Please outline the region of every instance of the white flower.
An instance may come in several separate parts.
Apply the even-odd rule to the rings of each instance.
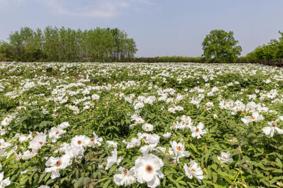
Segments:
[[[169,139],[171,137],[172,133],[168,132],[164,133],[162,136],[164,137],[162,138]]]
[[[51,172],[51,178],[54,179],[60,177],[60,175],[59,171],[62,169],[64,169],[70,165],[71,163],[70,157],[67,155],[63,155],[63,156],[58,158],[52,157],[50,157],[46,162],[46,166],[49,167],[45,169],[45,172]]]
[[[164,165],[163,161],[156,156],[151,154],[149,155],[143,156],[136,159],[135,164],[135,172],[137,180],[140,183],[147,183],[147,186],[151,188],[154,188],[160,185],[160,179],[158,178],[163,178],[164,176],[162,172],[161,173],[161,169]]]
[[[0,154],[1,152],[1,151],[6,149],[7,148],[11,146],[11,144],[10,143],[5,141],[4,139],[0,139]]]
[[[1,127],[0,128],[0,135],[2,136],[6,134],[8,132],[6,130]]]
[[[93,136],[94,137],[90,138],[90,145],[93,146],[98,145],[96,146],[101,146],[101,142],[103,141],[103,138],[97,136],[95,132],[93,132]]]
[[[185,152],[185,147],[182,143],[178,143],[174,141],[170,143],[175,156],[174,159],[175,157],[178,163],[179,161],[179,159],[183,157],[188,157],[189,155],[189,154],[186,150]]]
[[[42,185],[37,188],[50,188],[50,187],[46,185]]]
[[[207,110],[211,110],[214,106],[213,102],[207,102],[206,105],[205,105]]]
[[[173,124],[172,129],[182,129],[191,128],[193,124],[192,119],[188,116],[182,115],[184,116],[181,116],[177,122]]]
[[[64,129],[69,127],[71,125],[67,122],[64,122],[60,124],[59,123],[58,128]]]
[[[17,132],[16,136],[18,139],[20,143],[26,142],[27,141],[32,138],[32,134],[30,133],[29,135],[19,134]]]
[[[94,94],[91,96],[92,100],[99,100],[100,98],[100,96],[96,94]]]
[[[231,163],[233,160],[230,153],[226,152],[222,152],[221,151],[220,156],[217,157],[218,159],[219,160],[223,163]]]
[[[83,148],[88,146],[90,143],[90,138],[84,135],[81,135],[73,137],[71,141],[71,145],[75,147],[83,147]]]
[[[34,151],[38,151],[42,146],[46,144],[46,138],[47,136],[43,133],[39,133],[30,141],[29,146],[28,148],[33,150]]]
[[[192,126],[194,127],[191,127],[192,135],[192,137],[196,138],[195,137],[198,139],[202,137],[206,132],[205,128],[203,123],[199,123],[196,127]]]
[[[5,179],[4,178],[4,173],[2,172],[0,172],[0,188],[5,188],[5,187],[10,185],[11,183],[9,177]]]
[[[144,123],[146,124],[143,124],[142,129],[147,132],[149,132],[153,131],[153,125],[148,123]]]
[[[144,107],[144,103],[142,102],[137,102],[136,104],[135,102],[134,109],[137,110],[138,110]]]
[[[119,165],[123,158],[121,157],[118,158],[117,150],[116,146],[112,152],[112,155],[107,158],[107,162],[106,167],[105,169],[107,170],[113,166],[115,164]]]
[[[140,152],[144,155],[146,155],[150,152],[156,149],[156,145],[154,144],[150,144],[152,145],[147,145],[143,146],[140,148]]]
[[[52,127],[49,132],[49,136],[48,134],[49,137],[53,143],[57,141],[57,139],[59,139],[61,135],[63,135],[66,131],[65,132],[62,128],[56,127]]]
[[[134,168],[132,168],[129,170],[122,167],[120,167],[118,171],[119,173],[114,175],[114,183],[119,186],[128,186],[136,182],[135,173]]]
[[[24,160],[28,160],[32,158],[37,155],[37,151],[33,150],[32,151],[28,150],[26,151],[25,151],[17,156],[19,157],[17,158]]]
[[[11,123],[16,116],[14,115],[16,114],[11,114],[13,115],[9,115],[2,120],[0,124],[0,126],[6,127],[7,126]]]
[[[263,128],[262,130],[265,135],[271,137],[273,137],[275,133],[282,134],[283,134],[283,129],[278,128],[277,126],[277,122],[273,121],[274,122],[268,122],[268,124],[269,126]]]
[[[159,142],[160,138],[159,136],[155,134],[151,134],[143,133],[144,134],[138,133],[138,137],[139,139],[143,139],[146,144],[153,145],[157,145]]]
[[[117,148],[118,144],[117,142],[113,141],[106,141],[107,144],[112,147]]]
[[[134,138],[132,138],[130,142],[127,142],[127,144],[126,148],[129,149],[140,146],[141,142],[140,143],[140,139]]]
[[[203,172],[201,168],[199,166],[195,161],[191,161],[189,165],[189,167],[186,163],[184,166],[184,170],[186,175],[189,179],[192,179],[194,177],[199,181],[201,181],[203,178]]]
[[[241,118],[242,122],[246,125],[247,125],[252,122],[258,122],[265,119],[264,118],[261,114],[260,114],[257,112],[253,112],[251,116],[247,116],[243,118]]]
[[[135,122],[135,124],[141,124],[145,123],[144,119],[140,116],[136,114],[135,114],[131,116],[131,120]]]
[[[177,112],[182,111],[185,109],[181,106],[175,106],[168,108],[168,111],[175,114]]]
[[[72,159],[78,157],[79,157],[83,156],[84,152],[84,148],[80,146],[76,146],[69,144],[64,143],[64,145],[63,143],[59,149],[59,151],[64,153],[64,154],[69,156],[71,160]]]

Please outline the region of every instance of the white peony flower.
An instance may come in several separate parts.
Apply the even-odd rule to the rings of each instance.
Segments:
[[[32,158],[37,155],[37,151],[31,150],[33,151],[28,150],[26,151],[25,151],[22,153],[18,155],[18,159],[27,160],[31,159]]]
[[[11,144],[10,143],[5,141],[4,139],[0,139],[0,154],[2,150],[3,151],[7,148],[11,146]]]
[[[164,137],[162,138],[169,139],[171,137],[172,133],[168,132],[164,133],[162,136]]]
[[[101,141],[102,143],[103,139],[102,137],[98,137],[95,132],[93,132],[93,136],[94,137],[90,138],[90,145],[93,146],[97,146],[95,145],[100,146],[101,146]]]
[[[71,125],[67,122],[64,122],[60,124],[56,127],[63,129],[67,128]]]
[[[176,114],[174,113],[182,111],[185,109],[181,106],[174,106],[169,108],[168,107],[168,111],[171,113]]]
[[[119,173],[114,175],[114,183],[119,186],[128,186],[136,182],[135,174],[135,170],[136,169],[132,168],[129,170],[122,167],[120,167],[118,171]]]
[[[144,103],[142,102],[137,102],[136,104],[135,102],[134,109],[137,110],[138,110],[144,107]]]
[[[185,147],[182,143],[178,143],[174,141],[170,143],[174,154],[175,155],[174,157],[177,161],[178,163],[179,161],[179,159],[183,157],[187,157],[189,156],[189,152],[185,151]]]
[[[126,143],[127,144],[126,148],[129,149],[136,147],[139,147],[141,144],[140,139],[134,138],[132,138],[131,141]]]
[[[115,164],[119,165],[120,163],[123,159],[124,158],[120,157],[118,158],[117,150],[116,146],[112,152],[112,155],[107,158],[107,162],[106,167],[105,169],[107,170],[113,166]]]
[[[135,172],[137,180],[140,183],[147,183],[147,186],[151,188],[154,188],[160,185],[160,179],[158,178],[163,178],[164,176],[162,172],[161,173],[161,169],[164,165],[163,161],[156,156],[151,154],[137,158],[135,162]]]
[[[152,124],[146,123],[144,125],[143,123],[142,129],[147,132],[149,132],[153,131],[153,127],[154,128]]]
[[[43,133],[39,133],[30,141],[29,146],[28,148],[33,150],[34,151],[38,151],[42,146],[46,144],[46,138],[47,136]]]
[[[96,94],[94,94],[91,96],[92,100],[99,100],[100,98],[100,96]]]
[[[219,160],[223,163],[231,163],[233,160],[233,158],[232,158],[230,153],[226,152],[222,152],[221,151],[220,156],[217,157],[218,159]]]
[[[84,135],[81,135],[73,137],[71,141],[71,145],[75,147],[84,147],[82,148],[89,146],[90,142],[90,138]]]
[[[57,127],[52,127],[50,130],[48,135],[52,142],[55,143],[61,136],[62,135],[66,132],[66,131],[61,128]]]
[[[19,134],[17,132],[16,136],[18,139],[20,143],[26,142],[27,141],[32,138],[32,134],[30,133],[29,135]]]
[[[4,173],[2,172],[0,172],[0,188],[4,188],[10,185],[11,183],[10,179],[9,178],[9,177],[5,179],[4,178]]]
[[[135,114],[131,116],[131,120],[135,122],[135,124],[141,124],[145,123],[144,119],[140,116],[136,114]]]
[[[268,122],[268,124],[269,126],[263,128],[262,130],[265,135],[271,137],[273,137],[275,133],[282,134],[283,134],[283,129],[281,129],[277,126],[277,122],[275,121],[271,122]]]
[[[146,144],[153,145],[157,145],[159,143],[160,137],[158,135],[154,134],[142,133],[143,134],[139,133],[138,132],[138,137],[139,139],[143,139]]]
[[[113,141],[106,141],[107,144],[112,147],[117,148],[118,144],[117,142]]]
[[[0,124],[0,126],[6,127],[7,126],[13,121],[16,116],[15,114],[11,114],[13,115],[9,115],[2,120]]]
[[[206,132],[205,127],[203,123],[199,123],[196,127],[192,126],[194,127],[191,127],[192,137],[194,138],[196,137],[198,139],[202,137]]]
[[[60,173],[58,172],[62,169],[65,169],[67,167],[71,164],[71,160],[69,156],[67,155],[63,155],[63,156],[58,158],[52,157],[49,158],[46,162],[47,169],[46,167],[45,172],[50,172],[51,174],[51,178],[54,179],[60,177]]]
[[[177,122],[173,124],[172,129],[177,129],[175,130],[180,129],[184,129],[191,128],[193,124],[192,119],[188,116],[183,115],[183,117],[182,115],[179,119],[178,117],[179,121],[177,121]]]
[[[83,147],[79,146],[75,146],[70,144],[64,143],[64,145],[63,143],[59,149],[59,151],[64,153],[66,155],[70,157],[70,159],[73,159],[74,158],[83,156],[84,152],[85,151]]]
[[[250,123],[254,122],[258,122],[265,119],[264,118],[261,114],[260,114],[257,112],[253,112],[251,116],[247,116],[243,118],[241,118],[242,122],[246,125],[248,125]]]
[[[189,179],[192,179],[194,177],[199,181],[201,181],[203,178],[203,172],[201,168],[199,166],[195,161],[191,161],[189,165],[189,167],[186,163],[184,166],[184,170],[186,175]]]
[[[50,188],[50,187],[46,185],[42,185],[37,188]]]
[[[143,146],[140,148],[140,152],[144,155],[146,155],[150,152],[155,150],[156,149],[156,145],[154,144],[150,144],[152,145],[147,145]]]

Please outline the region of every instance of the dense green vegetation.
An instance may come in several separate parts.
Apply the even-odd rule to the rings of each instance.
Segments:
[[[76,30],[64,28],[56,28],[48,27],[43,30],[39,29],[33,30],[30,28],[26,27],[11,34],[8,41],[0,43],[0,61],[57,61],[61,62],[80,61],[109,61],[120,60],[126,58],[132,58],[137,50],[134,40],[128,37],[126,33],[118,29],[103,28],[99,28],[88,30]]]
[[[223,63],[236,62],[237,58],[240,56],[242,49],[238,44],[238,41],[234,39],[234,35],[233,31],[227,32],[223,30],[212,30],[205,38],[202,44],[203,48],[203,56],[207,62],[219,62]]]
[[[278,40],[272,40],[267,44],[260,46],[246,56],[247,60],[251,62],[266,61],[281,59],[283,58],[283,33],[279,31],[280,37]]]
[[[238,42],[234,37],[233,31],[226,31],[218,29],[212,31],[206,35],[202,44],[203,52],[202,57],[178,56],[144,57],[135,57],[137,49],[134,39],[128,37],[126,33],[118,29],[104,28],[97,28],[83,31],[65,28],[48,27],[42,30],[41,29],[33,30],[30,28],[26,27],[11,34],[8,41],[0,41],[0,61],[15,61],[28,62],[41,61],[46,62],[50,61],[63,62],[92,62],[96,61],[101,62],[146,62],[150,63],[159,62],[170,62],[223,63],[260,63],[270,65],[283,66],[283,33],[279,31],[280,37],[276,40],[272,40],[268,43],[257,48],[245,56],[240,57],[242,49]]]

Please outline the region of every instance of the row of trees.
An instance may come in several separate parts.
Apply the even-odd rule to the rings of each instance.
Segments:
[[[134,39],[128,37],[126,33],[118,29],[103,28],[99,28],[83,31],[64,28],[48,27],[43,30],[39,29],[36,30],[26,27],[18,31],[11,34],[7,42],[0,42],[0,61],[59,61],[63,62],[86,61],[122,61],[145,62],[218,62],[222,63],[237,62],[251,62],[270,61],[279,59],[283,59],[283,33],[279,32],[281,37],[277,40],[273,40],[267,44],[259,47],[244,57],[240,57],[242,49],[238,42],[234,37],[234,33],[230,31],[218,30],[212,30],[204,39],[202,44],[203,54],[201,57],[167,57],[133,58],[137,50]]]
[[[61,28],[48,27],[43,30],[39,29],[33,30],[30,28],[26,27],[18,31],[11,34],[8,41],[0,43],[0,61],[58,61],[62,62],[87,61],[112,61],[133,58],[137,50],[135,42],[133,39],[128,37],[126,33],[116,28],[115,29],[105,28],[99,28],[88,30],[75,30],[63,27]]]

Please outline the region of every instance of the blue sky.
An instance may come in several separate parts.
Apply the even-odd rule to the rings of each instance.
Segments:
[[[210,30],[217,28],[234,31],[236,39],[238,39],[243,49],[243,54],[247,53],[257,46],[279,37],[278,30],[283,31],[283,0],[0,0],[0,39],[6,39],[12,31],[15,31],[24,26],[44,28],[46,26],[61,26],[85,29],[96,27],[117,27],[126,31],[129,35],[135,39],[139,50],[137,54],[139,56],[187,55],[194,56],[202,55],[201,43],[204,37]]]

